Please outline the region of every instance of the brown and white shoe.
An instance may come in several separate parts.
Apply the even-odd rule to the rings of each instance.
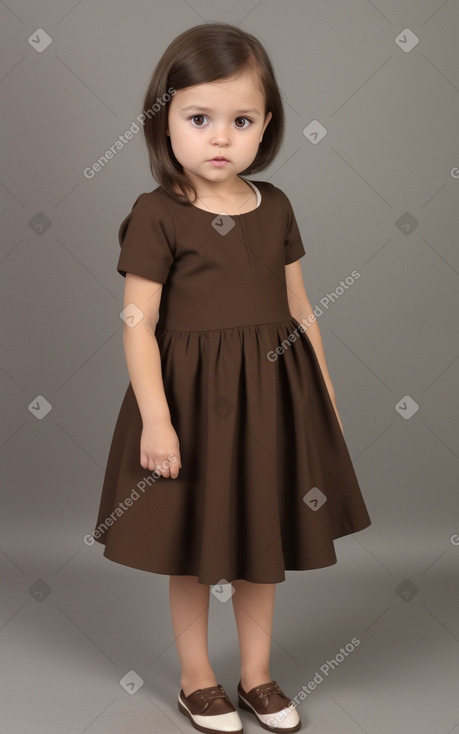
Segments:
[[[185,696],[182,688],[178,695],[178,710],[189,718],[194,728],[207,734],[219,734],[223,732],[227,734],[244,734],[241,719],[222,686],[218,685],[199,689]]]
[[[238,697],[238,705],[242,708],[255,714],[261,726],[268,731],[287,733],[297,731],[301,726],[301,721],[294,703],[283,692],[275,681],[265,683],[253,688],[247,692],[242,688],[240,680],[237,687]]]

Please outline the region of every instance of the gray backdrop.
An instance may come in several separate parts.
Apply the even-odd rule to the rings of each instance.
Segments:
[[[458,441],[457,378],[458,215],[459,7],[453,0],[243,1],[178,0],[146,1],[11,0],[0,3],[3,125],[0,199],[4,209],[1,266],[2,332],[1,381],[4,419],[1,431],[2,493],[0,655],[2,668],[0,734],[189,732],[192,727],[177,710],[180,671],[170,617],[167,577],[127,568],[103,558],[100,544],[84,545],[83,536],[94,529],[108,447],[128,377],[122,342],[123,279],[117,274],[118,227],[139,194],[154,189],[141,132],[137,134],[91,179],[83,174],[130,126],[140,112],[147,82],[166,45],[184,29],[212,19],[232,22],[260,37],[272,59],[285,104],[287,128],[284,146],[273,166],[253,179],[270,180],[292,200],[307,252],[301,261],[310,302],[322,309],[319,322],[347,443],[373,524],[369,529],[336,541],[338,563],[329,568],[286,573],[286,582],[278,585],[270,672],[290,696],[308,690],[298,712],[311,732],[449,734],[459,731],[457,672],[459,645],[458,585],[459,523],[457,494]],[[222,603],[211,593],[209,647],[217,677],[235,703],[239,668],[236,628],[230,601]],[[355,269],[361,276],[341,293],[335,289]],[[246,732],[261,731],[255,720],[241,711]]]

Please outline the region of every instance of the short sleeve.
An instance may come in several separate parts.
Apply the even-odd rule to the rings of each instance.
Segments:
[[[286,218],[286,231],[284,245],[284,261],[285,265],[289,264],[301,258],[305,253],[304,247],[297,222],[290,201],[283,191],[282,193]]]
[[[170,269],[174,260],[175,246],[175,229],[172,217],[167,207],[154,192],[141,194],[134,203],[130,212],[120,225],[118,237],[121,249],[116,270],[125,278],[127,272],[136,274],[164,284],[168,277]]]

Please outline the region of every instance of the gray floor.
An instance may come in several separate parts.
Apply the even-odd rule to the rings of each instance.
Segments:
[[[303,729],[316,733],[367,734],[448,734],[459,731],[458,675],[459,629],[457,609],[457,561],[459,549],[442,530],[423,536],[382,538],[381,528],[375,527],[335,541],[339,563],[325,569],[287,573],[286,582],[277,585],[271,664],[271,674],[291,698],[304,689],[307,697],[298,700]],[[3,556],[7,595],[3,598],[0,649],[2,676],[0,734],[74,734],[169,733],[193,731],[190,723],[176,710],[180,671],[170,619],[167,576],[150,574],[116,564],[102,557],[102,546],[81,547],[59,567],[44,538],[43,553],[28,558],[25,549],[20,562],[36,566],[36,578]],[[211,593],[209,632],[210,658],[218,679],[235,704],[239,658],[236,628],[230,598],[222,603]],[[238,709],[246,732],[262,731],[248,713]],[[133,672],[144,682],[138,689]],[[349,654],[336,656],[347,645]],[[47,575],[37,576],[46,567]]]
[[[259,36],[273,60],[286,111],[286,137],[275,163],[252,178],[271,181],[290,197],[307,252],[301,262],[311,303],[320,308],[319,323],[347,442],[373,525],[362,532],[336,541],[338,564],[318,571],[288,572],[286,581],[278,585],[270,672],[289,696],[310,690],[298,707],[305,731],[316,734],[459,734],[459,664],[458,360],[457,334],[459,251],[457,246],[459,166],[457,140],[459,3],[440,0],[329,0],[277,2],[270,0],[45,1],[0,1],[3,153],[0,200],[5,210],[0,259],[0,292],[2,298],[0,384],[2,394],[0,511],[0,734],[171,734],[195,731],[177,708],[180,671],[169,612],[168,577],[137,571],[105,560],[101,545],[85,546],[82,536],[93,531],[111,436],[128,380],[122,342],[123,281],[115,269],[119,251],[118,228],[139,194],[154,189],[141,132],[91,180],[84,173],[132,124],[142,108],[143,93],[159,55],[178,33],[201,22],[223,19]],[[213,668],[235,704],[240,653],[231,602],[211,597],[209,645]],[[240,712],[246,734],[263,731],[245,710]],[[361,277],[338,298],[338,285],[356,269]],[[354,637],[360,642],[350,654],[330,665]],[[314,139],[316,120],[327,135]]]

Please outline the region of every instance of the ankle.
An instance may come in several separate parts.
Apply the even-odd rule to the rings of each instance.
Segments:
[[[253,672],[247,673],[241,673],[240,679],[243,690],[247,693],[253,688],[262,684],[270,682],[272,679],[269,671],[264,671]]]

